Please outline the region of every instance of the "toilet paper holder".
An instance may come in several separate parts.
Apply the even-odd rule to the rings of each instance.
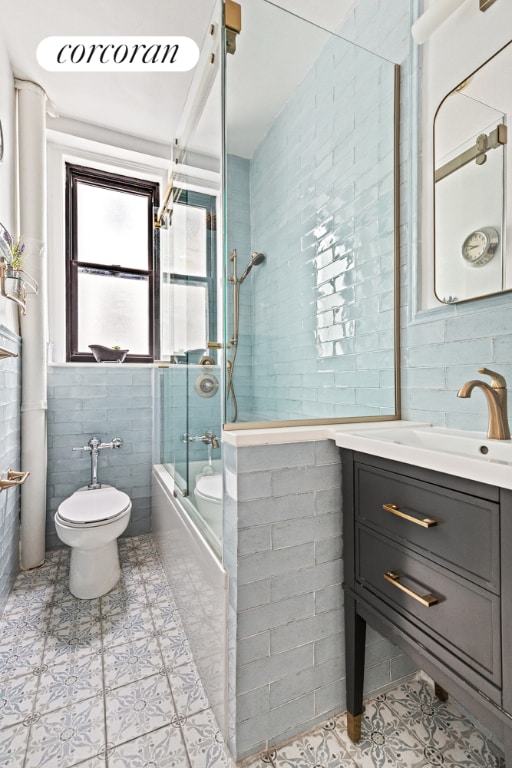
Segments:
[[[27,479],[31,472],[22,472],[14,471],[9,469],[7,472],[7,478],[0,478],[0,492],[11,487],[21,485],[25,483]]]

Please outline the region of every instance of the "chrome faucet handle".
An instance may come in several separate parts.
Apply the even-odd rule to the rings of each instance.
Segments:
[[[101,442],[98,446],[98,450],[107,448],[112,449],[121,448],[123,444],[123,440],[119,437],[115,437],[109,442]]]
[[[493,389],[505,389],[507,386],[505,378],[500,374],[484,367],[478,369],[478,372],[493,377],[490,385]]]
[[[91,451],[91,447],[88,445],[84,445],[86,446],[78,447],[74,447],[70,450],[75,451],[81,451],[79,452],[88,451],[86,452]]]

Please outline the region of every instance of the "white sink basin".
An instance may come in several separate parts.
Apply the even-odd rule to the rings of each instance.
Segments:
[[[512,440],[491,440],[483,433],[448,429],[406,422],[398,422],[393,425],[381,426],[371,425],[360,425],[335,432],[335,442],[339,446],[419,466],[501,487],[512,489]]]

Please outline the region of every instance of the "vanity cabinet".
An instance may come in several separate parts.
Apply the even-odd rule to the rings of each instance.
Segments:
[[[349,736],[357,742],[361,724],[366,621],[410,656],[436,681],[436,692],[442,697],[447,690],[504,742],[508,759],[507,766],[512,766],[512,491],[342,448],[345,591],[346,673]]]

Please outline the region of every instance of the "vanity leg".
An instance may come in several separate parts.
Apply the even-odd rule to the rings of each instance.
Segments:
[[[509,726],[505,726],[504,731],[504,750],[505,764],[506,768],[512,768],[512,724]]]
[[[355,743],[361,738],[361,721],[363,709],[363,693],[365,650],[366,622],[357,613],[355,600],[346,591],[345,596],[345,631],[346,653],[346,684],[347,706],[347,730],[349,738]]]
[[[440,701],[444,702],[448,701],[449,696],[448,692],[437,683],[434,680],[434,691],[435,695]]]

